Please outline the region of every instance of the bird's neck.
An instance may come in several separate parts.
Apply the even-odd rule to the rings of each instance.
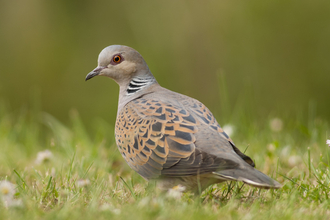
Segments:
[[[139,92],[148,86],[156,82],[155,78],[153,77],[147,76],[149,77],[136,77],[132,78],[132,79],[127,86],[126,91],[126,96],[131,96]]]
[[[150,87],[155,84],[159,85],[158,84],[155,78],[151,75],[152,76],[138,76],[134,77],[130,80],[128,84],[120,86],[120,90],[118,104],[118,112],[129,102],[147,93],[150,93]]]

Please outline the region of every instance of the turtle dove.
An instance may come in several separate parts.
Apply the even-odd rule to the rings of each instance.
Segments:
[[[158,179],[160,188],[169,188],[181,184],[189,190],[204,189],[211,184],[227,181],[240,181],[259,188],[281,188],[280,184],[266,175],[254,168],[255,165],[251,158],[242,153],[220,126],[208,108],[196,99],[171,91],[160,86],[150,71],[143,57],[135,50],[127,46],[111,45],[102,50],[98,58],[98,66],[86,76],[86,81],[95,76],[106,76],[117,82],[120,87],[115,133],[116,141],[119,151],[130,167],[147,180]]]

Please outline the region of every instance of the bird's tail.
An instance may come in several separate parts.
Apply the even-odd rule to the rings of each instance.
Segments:
[[[255,187],[268,189],[273,188],[277,189],[281,188],[281,184],[274,180],[269,177],[263,173],[253,168],[247,167],[249,168],[239,169],[232,169],[224,170],[213,172],[219,179],[230,180],[241,181],[247,184],[251,185]]]

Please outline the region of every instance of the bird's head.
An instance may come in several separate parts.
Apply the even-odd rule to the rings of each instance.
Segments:
[[[132,48],[126,46],[118,45],[112,45],[103,49],[99,55],[98,60],[98,66],[92,71],[87,75],[85,80],[89,80],[95,76],[106,76],[113,79],[120,85],[128,82],[134,77],[148,77],[152,76],[148,67],[142,56],[138,52]]]

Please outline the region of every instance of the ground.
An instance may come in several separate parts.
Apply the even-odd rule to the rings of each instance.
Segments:
[[[2,106],[0,112],[0,192],[1,196],[0,219],[136,219],[282,219],[323,219],[330,218],[329,186],[330,176],[328,162],[329,146],[325,143],[329,137],[329,123],[307,113],[295,117],[270,115],[264,118],[255,119],[242,115],[231,117],[225,127],[237,146],[254,160],[258,169],[280,182],[284,186],[277,190],[261,190],[241,183],[231,182],[211,186],[200,195],[189,193],[181,193],[180,187],[165,193],[158,192],[154,183],[148,183],[128,167],[118,151],[114,139],[114,127],[105,120],[96,118],[91,125],[84,125],[76,109],[70,112],[71,121],[65,125],[49,114],[36,111],[23,110],[14,113]]]

